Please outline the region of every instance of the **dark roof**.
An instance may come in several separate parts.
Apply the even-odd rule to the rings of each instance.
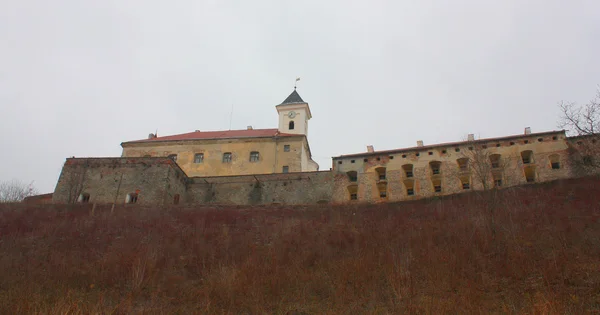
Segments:
[[[478,139],[473,141],[464,141],[456,142],[444,143],[422,146],[380,151],[341,155],[333,158],[334,159],[347,158],[352,157],[371,156],[385,154],[401,153],[413,151],[421,151],[438,147],[448,147],[453,146],[464,145],[468,143],[484,143],[507,140],[523,138],[528,137],[536,137],[548,135],[559,134],[564,134],[566,130],[560,130],[558,131],[552,131],[536,133],[515,135],[501,137],[491,138]]]
[[[198,131],[182,134],[167,136],[124,142],[124,144],[135,143],[139,143],[169,141],[193,140],[208,139],[220,139],[243,138],[250,138],[273,137],[277,136],[282,137],[300,136],[296,134],[279,133],[278,129],[251,129],[249,130],[237,130],[215,131]]]
[[[282,104],[302,103],[305,103],[298,93],[297,92],[295,88],[294,91],[280,104],[284,105]]]

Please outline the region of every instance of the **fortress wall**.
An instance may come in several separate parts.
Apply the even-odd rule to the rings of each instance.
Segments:
[[[68,158],[64,165],[53,195],[53,203],[73,203],[82,193],[89,194],[89,203],[113,203],[122,204],[126,202],[127,195],[131,193],[138,193],[137,204],[148,205],[162,205],[172,203],[174,194],[184,194],[186,174],[169,158]]]
[[[278,174],[216,177],[196,177],[190,178],[190,183],[188,187],[187,204],[227,204],[246,205],[269,204],[307,204],[330,203],[334,185],[332,172],[328,171],[315,172],[283,173]]]

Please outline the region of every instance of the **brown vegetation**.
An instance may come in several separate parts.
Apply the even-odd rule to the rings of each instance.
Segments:
[[[0,205],[0,314],[34,313],[67,314],[109,313],[302,314],[493,313],[572,314],[600,312],[600,178],[586,178],[404,203],[331,207],[179,207],[165,208],[117,207],[112,214],[109,206],[76,205],[58,206]]]

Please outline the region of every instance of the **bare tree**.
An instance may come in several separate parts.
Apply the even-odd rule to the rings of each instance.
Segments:
[[[579,136],[596,135],[600,130],[600,87],[598,87],[595,98],[589,101],[589,103],[582,105],[578,105],[573,102],[560,101],[559,105],[561,112],[561,117],[558,124],[558,128],[565,128],[570,135]]]
[[[558,127],[566,129],[568,134],[572,136],[571,141],[570,159],[574,172],[580,175],[584,175],[597,172],[600,168],[600,146],[597,144],[600,139],[600,85],[596,92],[596,96],[586,104],[578,105],[573,102],[568,102],[562,101],[558,104],[561,111],[561,116],[558,123]]]
[[[66,183],[68,191],[68,203],[76,203],[79,199],[80,196],[83,191],[86,180],[87,167],[87,163],[84,165],[76,165],[71,168],[66,175]]]
[[[21,202],[24,198],[38,194],[37,189],[33,186],[33,182],[29,184],[26,184],[18,180],[14,179],[9,181],[0,182],[0,203]]]

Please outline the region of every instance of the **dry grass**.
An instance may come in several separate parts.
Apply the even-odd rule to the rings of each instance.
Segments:
[[[210,314],[385,314],[416,313],[420,314],[467,313],[575,314],[600,312],[600,180],[594,177],[502,191],[497,194],[472,194],[409,203],[328,207],[242,207],[154,208],[120,207],[111,215],[109,207],[97,207],[92,216],[90,206],[71,207],[57,206],[0,205],[0,314],[34,313],[53,314],[197,313]]]

